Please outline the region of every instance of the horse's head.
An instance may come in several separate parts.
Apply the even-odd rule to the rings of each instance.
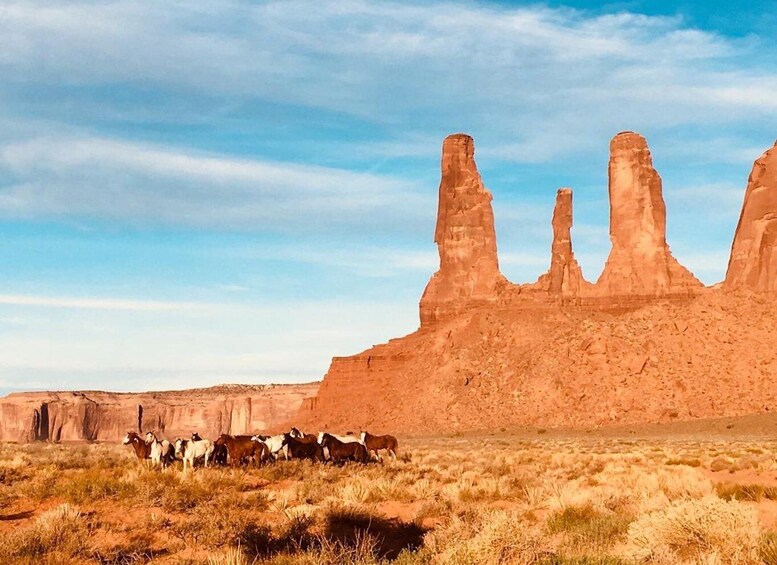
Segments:
[[[282,447],[288,445],[294,438],[288,433],[284,433],[283,435],[283,439],[281,445]]]
[[[127,445],[133,443],[142,441],[142,440],[139,435],[135,432],[131,431],[128,431],[122,442],[122,444]]]
[[[149,444],[153,443],[156,439],[155,435],[152,431],[148,431],[145,437],[145,443]]]
[[[325,432],[321,431],[318,434],[317,441],[320,445],[322,443]]]
[[[294,438],[303,438],[304,434],[297,428],[296,427],[292,427],[289,433],[290,436]]]
[[[222,434],[214,441],[214,445],[224,445],[229,437],[231,437],[227,434]]]
[[[361,431],[360,436],[360,440],[363,444],[366,440],[366,437],[368,432],[364,431]]]
[[[191,434],[191,441],[202,441],[202,439],[200,435],[196,431]]]
[[[188,445],[188,440],[180,439],[180,438],[175,440],[175,452],[177,453],[181,453],[183,456],[183,452],[186,448],[187,443]]]

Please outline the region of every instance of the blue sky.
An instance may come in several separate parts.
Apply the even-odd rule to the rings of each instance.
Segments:
[[[3,2],[0,14],[0,389],[83,388],[138,390],[191,387],[227,382],[290,382],[320,379],[333,355],[347,355],[417,328],[417,301],[437,262],[433,235],[441,139],[460,130],[475,136],[477,160],[486,185],[493,191],[501,269],[514,282],[531,282],[548,267],[553,199],[558,186],[573,186],[575,202],[574,248],[589,281],[597,279],[608,251],[606,167],[609,138],[627,128],[646,135],[663,181],[668,210],[668,239],[675,256],[708,284],[722,279],[751,163],[777,139],[777,60],[772,3],[752,1],[732,15],[724,2],[652,2],[582,3],[294,1],[272,2]]]

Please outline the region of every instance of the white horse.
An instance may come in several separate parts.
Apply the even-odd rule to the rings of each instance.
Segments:
[[[204,466],[208,467],[208,462],[214,450],[214,444],[210,440],[204,439],[197,441],[178,439],[175,442],[175,452],[181,454],[183,462],[183,471],[186,472],[186,465],[188,460],[190,468],[194,468],[194,460],[199,457],[204,457]]]
[[[175,450],[168,440],[159,441],[153,432],[149,431],[146,435],[145,442],[150,448],[150,457],[153,466],[160,466],[163,468],[167,467],[175,458]]]
[[[270,453],[277,459],[280,453],[283,452],[284,459],[288,460],[288,446],[284,445],[284,433],[279,435],[271,436],[264,439],[261,439],[258,435],[251,438],[252,441],[263,442],[267,447]]]

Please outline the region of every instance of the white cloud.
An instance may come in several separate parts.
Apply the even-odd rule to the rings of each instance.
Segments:
[[[155,312],[196,309],[199,305],[195,303],[128,299],[118,298],[84,298],[7,294],[0,294],[0,305],[77,309],[117,310]]]
[[[0,387],[28,387],[56,382],[59,388],[104,388],[141,390],[209,385],[218,382],[276,382],[280,380],[310,381],[322,378],[332,356],[352,354],[389,338],[408,333],[418,327],[417,305],[390,302],[326,301],[285,301],[264,305],[248,305],[239,303],[211,304],[171,312],[167,310],[123,308],[128,303],[136,306],[139,301],[120,298],[103,299],[98,309],[78,298],[59,297],[54,301],[46,297],[30,297],[0,305],[0,319],[6,315],[26,318],[26,323],[10,332],[0,332]],[[38,307],[50,302],[67,307],[55,310]]]
[[[0,190],[0,214],[9,217],[91,217],[238,229],[264,230],[272,232],[379,227],[399,229],[408,225],[417,226],[426,209],[430,218],[433,213],[433,195],[423,195],[411,181],[339,169],[188,152],[172,148],[100,138],[36,137],[29,140],[0,146],[0,171],[11,177],[10,184]]]
[[[122,116],[129,121],[157,108],[157,119],[176,117],[189,123],[244,105],[269,103],[325,110],[355,117],[393,131],[395,139],[412,141],[461,129],[490,132],[493,154],[520,161],[547,161],[589,147],[592,141],[625,128],[668,128],[690,124],[775,123],[777,75],[771,44],[753,37],[736,39],[689,27],[680,19],[625,13],[593,15],[589,12],[538,6],[508,7],[447,2],[414,3],[355,0],[245,2],[235,0],[214,4],[201,1],[141,4],[121,2],[12,2],[0,7],[0,68],[12,95],[20,84],[32,85],[46,96],[46,86],[78,88],[79,98],[52,93],[46,103],[70,111],[81,103],[89,114]],[[155,91],[155,101],[133,106],[132,88]],[[128,96],[91,96],[83,88],[108,86]],[[402,145],[378,140],[390,153],[403,154]]]

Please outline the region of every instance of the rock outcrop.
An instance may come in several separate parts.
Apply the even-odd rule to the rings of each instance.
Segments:
[[[609,297],[648,296],[652,297],[693,293],[704,285],[672,256],[666,241],[666,207],[663,199],[661,178],[653,166],[651,155],[645,139],[639,134],[632,132],[621,132],[613,138],[610,145],[609,176],[610,222],[610,236],[612,247],[604,269],[595,286],[596,295]]]
[[[777,299],[705,288],[671,256],[666,240],[666,213],[661,184],[645,140],[637,133],[625,132],[612,139],[609,175],[611,254],[596,286],[584,281],[571,246],[572,194],[566,188],[558,192],[554,212],[550,270],[534,284],[513,285],[499,274],[489,193],[484,189],[473,160],[472,139],[458,134],[445,140],[436,241],[440,252],[440,269],[432,278],[421,302],[422,327],[415,332],[349,357],[334,358],[315,399],[304,402],[298,420],[301,426],[413,434],[533,426],[587,427],[614,424],[636,424],[742,415],[775,410],[777,400]],[[755,163],[733,249],[727,285],[773,291],[777,148],[771,150]]]
[[[580,294],[581,290],[589,287],[589,283],[584,280],[582,271],[573,253],[570,233],[573,222],[572,189],[568,188],[562,188],[557,191],[555,206],[552,219],[553,239],[551,249],[551,262],[549,271],[540,277],[536,285],[554,295],[569,296],[576,296]]]
[[[0,399],[0,441],[120,441],[129,430],[156,431],[163,438],[186,437],[196,430],[205,437],[215,437],[222,433],[239,434],[273,430],[292,419],[299,409],[304,399],[316,394],[320,383],[293,385],[228,385],[203,389],[161,392],[136,393],[82,392],[46,392],[14,393]]]
[[[728,289],[744,289],[761,292],[777,290],[777,142],[775,146],[768,150],[755,162],[747,184],[742,210],[733,241],[724,287]]]
[[[424,326],[462,311],[474,302],[495,301],[499,285],[505,285],[506,281],[499,271],[491,193],[484,187],[474,159],[474,140],[464,133],[447,136],[443,143],[437,220],[434,240],[437,244],[440,260],[439,270],[433,275],[424,292],[420,302],[421,325]]]

